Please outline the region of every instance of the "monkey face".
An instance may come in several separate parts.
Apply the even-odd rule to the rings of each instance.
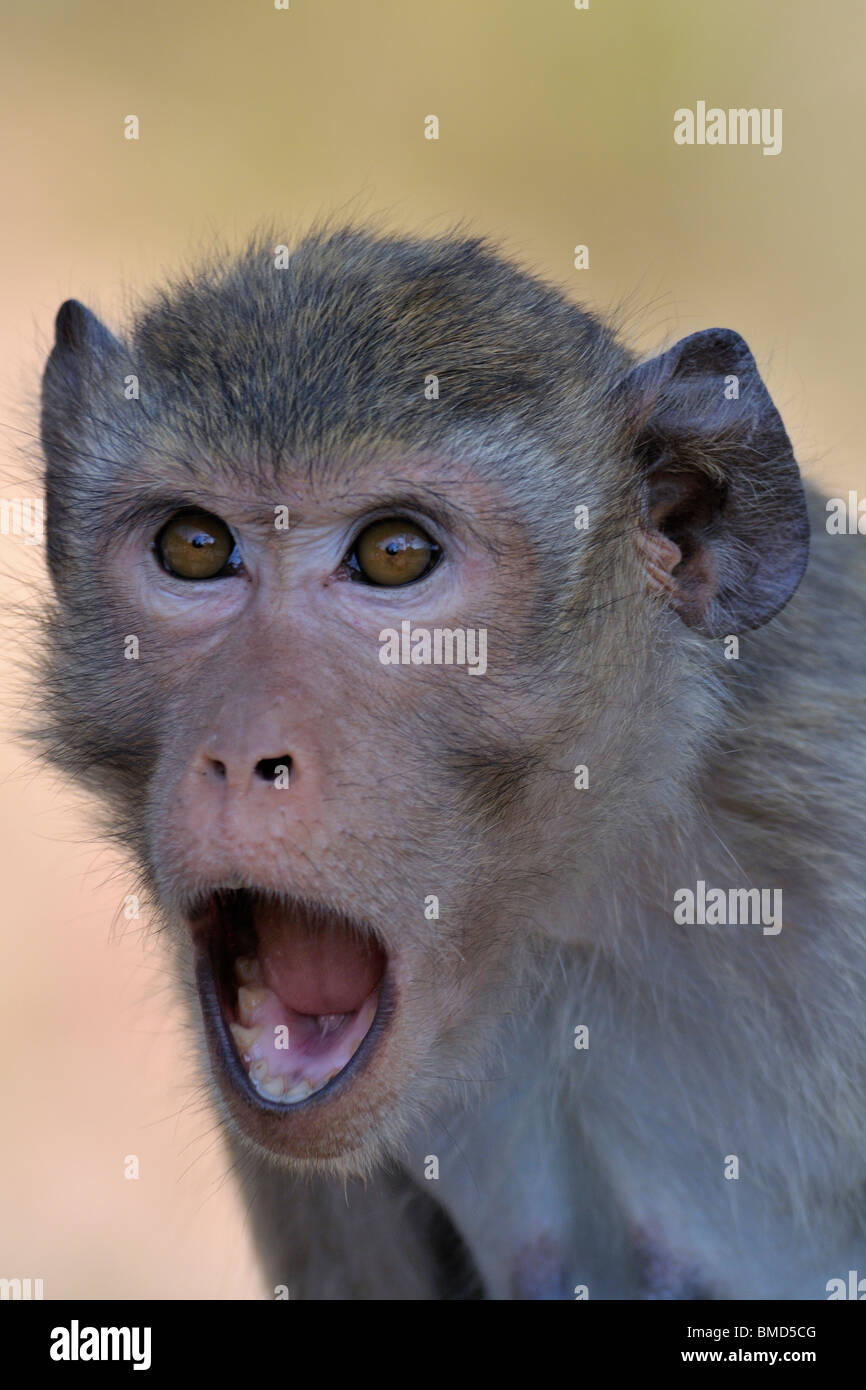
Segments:
[[[74,300],[62,307],[43,389],[49,559],[57,603],[47,622],[43,746],[49,756],[109,800],[115,835],[137,855],[201,1006],[203,1051],[227,1118],[255,1146],[292,1164],[360,1172],[397,1147],[416,1114],[477,1070],[482,1044],[516,1005],[537,932],[592,948],[629,924],[609,895],[641,872],[634,845],[694,773],[709,697],[686,625],[711,638],[767,622],[796,588],[806,560],[809,522],[790,444],[745,343],[726,329],[698,333],[638,367],[602,324],[474,242],[399,243],[350,232],[304,242],[284,267],[255,245],[237,264],[181,286],[146,309],[123,344]],[[609,901],[599,926],[598,893]]]
[[[527,714],[508,716],[513,686],[504,680],[529,636],[531,598],[503,607],[502,595],[537,563],[502,492],[467,468],[454,472],[447,515],[431,498],[430,480],[443,478],[443,461],[403,456],[397,467],[381,458],[351,463],[351,486],[291,486],[288,529],[274,528],[275,503],[251,507],[248,494],[199,490],[193,507],[145,513],[109,550],[108,589],[135,620],[149,665],[129,672],[162,697],[151,725],[153,761],[142,835],[155,893],[172,926],[187,976],[197,983],[207,1066],[230,1121],[254,1144],[291,1163],[359,1170],[393,1140],[469,1025],[495,1018],[484,1002],[516,922],[500,909],[491,935],[489,881],[507,867],[493,823],[517,812],[521,777],[499,722],[514,736]],[[500,673],[468,664],[476,645],[455,646],[442,662],[418,660],[418,632],[496,632]],[[506,558],[470,530],[482,512],[496,515],[496,542],[508,545]],[[411,628],[405,660],[382,661],[404,624]]]

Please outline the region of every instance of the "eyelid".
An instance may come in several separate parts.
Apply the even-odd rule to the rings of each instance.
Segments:
[[[446,545],[437,533],[439,528],[436,520],[420,510],[416,511],[407,505],[397,508],[385,506],[366,514],[362,521],[355,521],[347,532],[348,538],[344,543],[343,552],[344,558],[356,547],[359,540],[366,530],[377,522],[388,520],[410,523],[426,533],[443,554]]]

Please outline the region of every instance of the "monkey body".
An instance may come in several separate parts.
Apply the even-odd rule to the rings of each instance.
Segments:
[[[474,241],[409,242],[350,231],[312,235],[286,260],[263,244],[164,293],[121,343],[78,304],[62,308],[44,390],[49,557],[56,598],[47,618],[40,746],[102,797],[166,927],[271,1283],[303,1298],[825,1298],[828,1281],[866,1265],[860,1197],[864,1174],[864,883],[862,541],[829,534],[813,497],[811,566],[806,503],[788,439],[744,342],[728,330],[706,330],[639,364],[605,325]],[[381,633],[411,629],[485,632],[485,667],[380,661]],[[736,922],[702,910],[715,891],[738,907],[757,889],[781,913]],[[677,921],[677,903],[700,896],[702,919]],[[130,375],[142,384],[137,401],[122,395]]]

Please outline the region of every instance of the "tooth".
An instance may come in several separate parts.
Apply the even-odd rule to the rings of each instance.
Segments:
[[[268,1067],[267,1060],[261,1059],[253,1063],[250,1069],[250,1075],[257,1081],[262,1084],[271,1079]]]
[[[242,1023],[248,1026],[253,1025],[255,1021],[254,1016],[255,1012],[266,999],[267,991],[264,989],[241,986],[238,991],[238,1014]]]
[[[249,1028],[233,1022],[230,1026],[230,1030],[237,1046],[242,1055],[248,1055],[252,1047],[263,1031],[261,1026]]]
[[[272,1098],[281,1098],[284,1094],[284,1084],[282,1078],[276,1078],[260,1083],[260,1089]]]
[[[285,1098],[289,1101],[297,1101],[305,1098],[314,1090],[313,1085],[308,1078],[302,1078],[300,1082],[291,1090],[287,1090]]]
[[[261,967],[257,957],[238,957],[235,962],[235,972],[238,979],[245,985],[262,985],[263,981]]]

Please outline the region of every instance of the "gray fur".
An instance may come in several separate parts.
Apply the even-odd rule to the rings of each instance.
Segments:
[[[56,600],[47,617],[37,741],[47,757],[96,792],[109,807],[110,831],[132,854],[176,946],[179,975],[198,1014],[180,919],[179,869],[160,837],[175,767],[190,753],[195,717],[212,718],[205,680],[111,583],[107,555],[158,505],[244,496],[250,513],[299,490],[351,489],[360,465],[408,473],[419,459],[441,458],[437,501],[500,567],[501,583],[483,612],[467,606],[465,623],[489,625],[489,676],[425,688],[416,707],[381,707],[384,687],[358,680],[338,652],[333,670],[353,691],[354,741],[328,766],[332,799],[350,808],[327,862],[300,855],[295,867],[307,888],[368,913],[415,960],[414,1023],[402,1042],[411,1074],[361,1143],[337,1161],[281,1164],[245,1139],[231,1138],[271,1281],[306,1299],[471,1296],[565,1298],[586,1284],[592,1297],[824,1298],[826,1280],[866,1265],[862,1194],[866,1170],[866,857],[863,599],[866,565],[862,539],[827,536],[821,500],[812,493],[813,552],[802,584],[777,618],[753,632],[797,587],[806,536],[787,440],[776,413],[766,448],[733,442],[690,378],[689,429],[673,441],[674,471],[735,483],[737,523],[722,539],[713,519],[695,542],[721,575],[707,638],[649,591],[636,543],[652,504],[646,421],[671,440],[670,420],[611,330],[476,240],[409,241],[351,230],[313,234],[278,272],[267,240],[164,291],[117,340],[81,307],[64,309],[43,385],[49,550]],[[720,886],[781,886],[786,909],[783,931],[673,925],[673,893],[702,879]],[[382,750],[413,796],[395,809],[379,772]],[[125,632],[142,631],[144,660],[124,664],[119,645]],[[238,632],[225,655],[233,668],[251,660],[252,638]],[[467,479],[492,480],[479,512],[467,512]],[[444,903],[441,923],[425,923],[417,905],[434,890]],[[434,1199],[464,1244],[431,1234]],[[725,661],[720,637],[741,632],[741,660]],[[574,533],[573,504],[590,505],[591,530]],[[141,378],[141,401],[122,398],[128,372]],[[573,789],[574,764],[590,766],[590,790]],[[426,373],[440,376],[441,399],[423,400]],[[590,1026],[590,1050],[574,1051],[576,1025]],[[722,1176],[727,1154],[740,1157],[738,1181]],[[422,1177],[431,1152],[440,1158],[439,1181]],[[761,599],[749,588],[765,547]],[[260,679],[294,682],[289,665]]]

